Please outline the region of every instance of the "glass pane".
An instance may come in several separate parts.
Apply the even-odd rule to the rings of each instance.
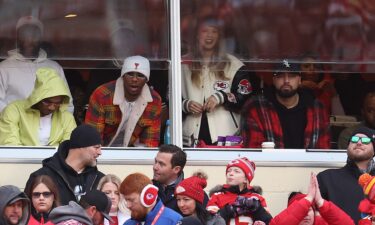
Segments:
[[[11,89],[16,93],[6,104],[14,100],[26,98],[32,92],[36,68],[43,66],[52,66],[67,80],[73,99],[75,118],[78,124],[84,122],[85,110],[90,96],[97,87],[103,84],[117,79],[120,75],[124,58],[134,55],[141,55],[149,59],[151,71],[148,84],[157,91],[165,103],[167,99],[167,93],[169,66],[169,23],[168,0],[64,0],[58,1],[36,0],[0,0],[0,17],[3,21],[0,25],[0,60],[4,62],[4,60],[22,55],[20,61],[26,61],[22,66],[14,66],[2,63],[2,68],[9,71],[9,76],[14,78],[15,70],[20,69],[26,73],[21,77],[23,86],[19,85],[20,81]],[[164,110],[165,117],[168,117],[168,110]],[[8,96],[9,90],[2,87]],[[33,27],[26,29],[27,25]],[[24,92],[18,96],[19,92]]]

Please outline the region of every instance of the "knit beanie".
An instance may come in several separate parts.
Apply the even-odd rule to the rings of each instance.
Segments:
[[[72,132],[70,138],[70,149],[80,148],[92,146],[101,144],[101,138],[99,132],[93,127],[89,125],[85,124],[84,124],[75,128]]]
[[[127,73],[132,72],[137,72],[143,74],[147,79],[148,82],[150,75],[150,63],[148,59],[144,57],[140,56],[130,56],[125,59],[122,67],[121,76],[122,76]]]
[[[203,190],[207,185],[207,176],[205,173],[201,172],[196,172],[198,173],[194,173],[191,177],[185,179],[178,184],[175,189],[175,195],[184,195],[189,197],[193,199],[202,204],[203,204],[204,196],[204,190]]]
[[[238,158],[233,160],[229,162],[226,168],[226,174],[230,167],[238,167],[244,172],[246,177],[249,182],[250,183],[254,177],[255,168],[256,168],[255,164],[246,157],[241,157],[243,158]]]
[[[367,173],[360,175],[358,182],[363,189],[363,191],[367,198],[373,203],[375,203],[375,185],[374,187],[375,181],[375,176],[371,176],[371,175]]]
[[[375,146],[375,130],[369,128],[364,126],[363,126],[361,127],[360,127],[353,131],[352,135],[350,137],[351,139],[351,137],[356,135],[357,134],[363,134],[370,138],[371,138],[374,148]],[[349,141],[350,142],[350,138]]]

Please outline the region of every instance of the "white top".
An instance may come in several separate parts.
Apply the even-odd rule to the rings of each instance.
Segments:
[[[41,145],[46,146],[47,146],[49,141],[51,129],[52,123],[52,113],[43,117],[40,117],[39,135],[39,140]]]

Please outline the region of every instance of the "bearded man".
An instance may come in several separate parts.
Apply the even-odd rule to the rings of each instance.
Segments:
[[[250,99],[244,108],[242,116],[243,121],[241,131],[244,141],[244,146],[251,148],[260,148],[263,142],[275,142],[275,148],[306,149],[330,149],[329,119],[328,115],[322,104],[309,92],[300,88],[301,80],[301,76],[299,67],[297,63],[285,59],[277,64],[273,78],[273,87],[262,95],[256,96]]]

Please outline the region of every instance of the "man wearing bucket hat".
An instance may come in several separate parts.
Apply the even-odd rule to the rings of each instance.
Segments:
[[[249,101],[244,108],[243,114],[244,122],[241,130],[244,141],[244,146],[252,148],[260,148],[263,142],[275,142],[275,148],[312,149],[330,149],[329,121],[327,112],[319,101],[311,94],[299,88],[301,81],[301,76],[299,67],[297,63],[286,59],[276,64],[275,72],[273,78],[273,88],[262,95],[257,96]]]
[[[358,183],[359,176],[363,173],[368,173],[371,175],[375,175],[375,163],[373,159],[375,142],[374,138],[375,136],[375,131],[366,127],[360,127],[352,133],[347,149],[347,154],[348,156],[346,165],[344,167],[337,169],[328,169],[318,174],[319,187],[323,198],[333,202],[349,215],[353,219],[356,224],[361,217],[358,207],[360,201],[364,199],[362,188]]]
[[[30,202],[25,193],[21,192],[18,187],[11,185],[0,186],[0,225],[25,225],[28,223],[30,212]]]
[[[17,48],[8,52],[9,57],[0,63],[0,112],[10,103],[16,100],[25,99],[30,95],[33,89],[36,78],[36,70],[41,67],[48,67],[56,70],[58,75],[63,79],[67,87],[68,85],[62,68],[57,62],[47,59],[47,53],[40,47],[44,29],[42,22],[37,18],[33,16],[24,16],[19,19],[16,25],[16,44]],[[70,98],[69,107],[69,111],[73,113],[73,105],[70,91],[68,89]]]
[[[85,123],[92,125],[98,130],[105,146],[139,146],[156,147],[159,145],[160,133],[160,128],[161,98],[158,93],[146,84],[149,80],[150,76],[150,65],[149,60],[141,56],[133,56],[125,58],[120,77],[116,80],[99,86],[90,97],[89,106],[86,114]]]

